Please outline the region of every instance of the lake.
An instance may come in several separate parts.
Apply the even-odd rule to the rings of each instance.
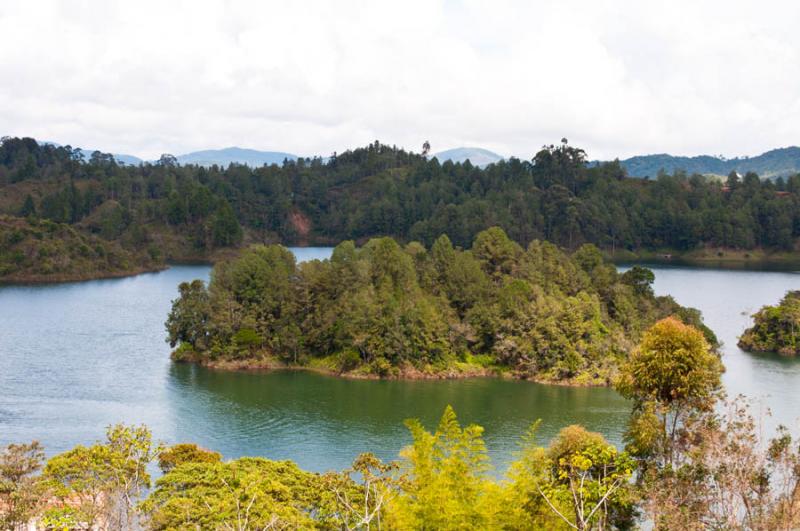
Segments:
[[[207,277],[210,269],[205,266],[177,266],[165,271],[127,278],[45,286],[9,286],[0,288],[0,445],[39,439],[50,454],[100,439],[105,426],[118,422],[148,424],[156,437],[169,443],[191,441],[223,453],[228,459],[248,454],[296,461],[302,467],[317,471],[345,468],[359,452],[368,450],[391,460],[410,439],[402,420],[415,416],[432,429],[447,404],[452,404],[462,421],[482,424],[492,459],[500,469],[512,458],[520,438],[532,422],[541,417],[540,437],[544,443],[566,424],[581,423],[619,444],[630,405],[611,389],[573,388],[495,379],[440,381],[354,381],[297,371],[269,373],[226,373],[170,363],[163,323],[180,281]],[[749,323],[748,315],[763,304],[776,302],[787,289],[800,289],[800,275],[786,272],[729,271],[656,266],[656,292],[673,294],[679,302],[701,308],[708,323],[724,342],[725,382],[730,394],[744,393],[761,399],[775,410],[775,420],[794,425],[800,409],[800,361],[745,353],[735,347],[736,337]],[[330,248],[295,250],[300,260],[328,257]]]

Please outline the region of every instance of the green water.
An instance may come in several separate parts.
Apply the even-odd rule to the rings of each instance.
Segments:
[[[227,457],[260,455],[276,459],[293,459],[307,469],[320,471],[346,467],[357,453],[368,450],[390,459],[410,440],[402,420],[415,416],[432,428],[447,404],[453,405],[462,421],[484,425],[487,445],[499,470],[509,461],[528,425],[541,418],[540,436],[544,442],[566,424],[581,423],[619,444],[628,412],[628,404],[612,390],[559,387],[495,379],[475,379],[455,381],[358,381],[338,379],[305,372],[227,373],[170,363],[162,325],[180,281],[208,277],[209,267],[179,266],[166,271],[129,278],[47,286],[11,286],[0,288],[0,444],[38,439],[53,453],[101,438],[105,426],[114,422],[145,423],[165,442],[193,441],[221,452]],[[700,306],[708,322],[726,343],[724,359],[728,369],[724,381],[731,392],[760,397],[775,410],[777,420],[792,425],[800,410],[800,362],[771,356],[752,356],[735,349],[735,337],[747,323],[747,314],[766,302],[775,302],[787,288],[800,289],[800,276],[792,273],[701,270],[686,268],[656,268],[656,290],[673,292],[680,302]]]

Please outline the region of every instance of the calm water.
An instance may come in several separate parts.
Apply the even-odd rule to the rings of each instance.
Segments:
[[[163,272],[130,278],[48,286],[0,288],[0,444],[37,438],[53,453],[101,438],[104,426],[114,422],[147,423],[157,438],[170,442],[191,441],[222,452],[226,457],[261,455],[276,459],[289,458],[314,471],[345,467],[361,451],[370,450],[390,459],[410,440],[401,421],[416,416],[432,428],[446,404],[453,404],[462,421],[478,423],[486,427],[486,440],[494,460],[500,468],[511,456],[520,437],[532,421],[542,418],[541,436],[545,440],[568,423],[581,423],[619,443],[629,405],[610,389],[578,389],[490,379],[454,381],[351,381],[300,372],[262,374],[217,372],[170,363],[162,325],[179,281],[208,277],[208,266],[179,266]],[[795,389],[800,380],[800,363],[773,356],[752,356],[735,349],[735,337],[749,323],[746,315],[762,304],[776,301],[788,288],[800,289],[800,275],[789,273],[700,270],[658,267],[656,291],[673,293],[680,302],[702,308],[709,324],[725,342],[726,384],[732,392],[765,397],[783,423],[793,422],[798,415],[800,399]],[[300,260],[328,256],[330,249],[298,249]]]
[[[800,358],[791,358],[774,354],[748,354],[736,346],[738,336],[752,324],[751,315],[766,304],[776,304],[786,291],[800,289],[800,273],[796,272],[696,269],[685,267],[651,266],[657,277],[654,287],[658,294],[672,294],[679,303],[700,309],[703,313],[705,321],[723,343],[723,359],[726,369],[723,379],[728,395],[732,398],[740,393],[757,400],[759,407],[769,408],[773,415],[768,425],[783,424],[797,432],[800,427]]]

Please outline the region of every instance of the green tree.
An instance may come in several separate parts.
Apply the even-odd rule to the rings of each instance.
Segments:
[[[636,455],[655,460],[658,466],[669,465],[673,462],[676,438],[690,414],[711,409],[717,399],[723,367],[717,354],[712,352],[702,332],[670,316],[658,322],[645,333],[639,345],[627,362],[622,365],[616,387],[623,396],[632,400],[634,409],[627,436],[632,452]]]
[[[228,202],[223,200],[220,204],[215,213],[212,222],[212,235],[214,245],[219,247],[232,246],[241,242],[243,236],[243,232],[233,210]]]
[[[22,207],[19,212],[20,217],[36,216],[37,212],[32,196],[29,194],[27,194],[24,202]]]
[[[202,280],[195,280],[191,282],[182,282],[179,286],[179,298],[174,300],[166,322],[166,327],[168,335],[167,340],[173,348],[180,343],[185,344],[193,349],[202,350],[208,347],[208,328],[211,315],[211,308],[209,294]]]

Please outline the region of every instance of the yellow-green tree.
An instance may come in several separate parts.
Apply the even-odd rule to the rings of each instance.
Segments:
[[[625,528],[632,524],[635,510],[631,479],[636,464],[626,452],[620,452],[599,434],[576,425],[563,428],[548,448],[540,447],[535,440],[537,422],[525,437],[519,459],[512,464],[509,470],[509,482],[506,487],[504,509],[504,529],[575,529],[579,530]]]
[[[273,461],[261,458],[244,457],[230,462],[185,462],[176,466],[156,482],[156,488],[140,506],[140,510],[146,515],[148,528],[153,530],[182,529],[234,529],[242,531],[261,529],[322,529],[338,527],[333,510],[328,506],[320,476],[302,470],[290,461]]]
[[[621,369],[616,387],[623,396],[633,400],[634,408],[627,436],[631,451],[636,455],[653,460],[659,466],[672,464],[676,439],[683,424],[689,415],[699,411],[707,411],[712,408],[717,398],[723,366],[717,354],[713,352],[701,331],[673,317],[669,317],[658,322],[646,331],[638,347]]]
[[[393,529],[443,530],[448,529],[485,529],[493,527],[498,511],[497,502],[500,488],[485,475],[489,469],[488,455],[482,436],[483,429],[476,425],[461,427],[452,408],[448,405],[434,434],[426,431],[418,420],[407,421],[414,442],[401,452],[405,474],[400,494],[388,504],[387,523]]]
[[[0,450],[0,529],[16,529],[26,525],[28,521],[35,513],[41,501],[41,492],[37,487],[37,483],[35,475],[40,469],[44,459],[43,447],[36,441],[28,444],[11,444]]]
[[[137,516],[134,506],[144,490],[150,487],[150,477],[147,471],[148,465],[156,459],[161,450],[161,446],[152,444],[151,432],[144,426],[134,427],[122,425],[108,427],[106,441],[89,446],[78,446],[48,460],[41,477],[41,484],[47,491],[47,496],[58,501],[44,514],[43,523],[58,526],[101,526],[112,529],[134,526]]]

